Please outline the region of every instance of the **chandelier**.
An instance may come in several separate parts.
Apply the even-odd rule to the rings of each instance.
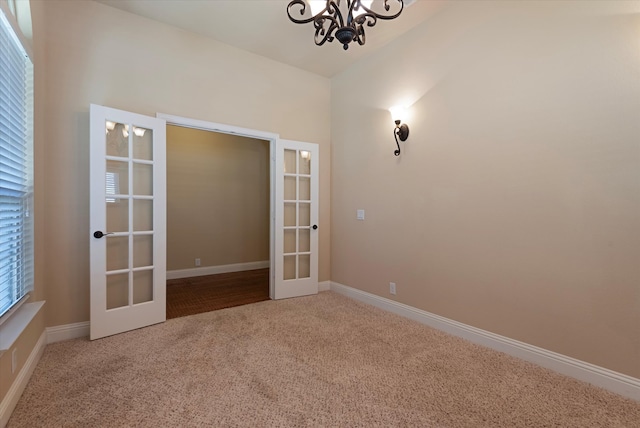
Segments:
[[[383,5],[385,13],[381,14],[373,11],[371,7],[373,0],[292,0],[287,7],[287,13],[290,20],[298,24],[303,24],[313,22],[315,29],[315,44],[320,46],[327,42],[332,42],[336,37],[343,46],[344,50],[348,49],[350,42],[356,42],[360,45],[365,45],[365,35],[364,26],[372,27],[376,24],[378,19],[385,20],[391,20],[397,18],[401,13],[404,7],[404,0],[379,0]],[[310,10],[311,17],[305,17],[307,6]],[[341,10],[341,5],[346,5],[346,10]],[[293,17],[299,15],[300,19]],[[388,3],[393,3],[393,8]]]

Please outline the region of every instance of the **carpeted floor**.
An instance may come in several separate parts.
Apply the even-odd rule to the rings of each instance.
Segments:
[[[329,291],[316,296],[264,302],[169,320],[165,323],[91,342],[85,339],[49,344],[7,427],[415,427],[640,427],[640,404],[539,367],[434,330],[423,325],[349,299]]]
[[[269,268],[246,271],[225,273],[219,274],[169,280],[167,282],[167,319],[179,317],[264,301],[269,299]]]

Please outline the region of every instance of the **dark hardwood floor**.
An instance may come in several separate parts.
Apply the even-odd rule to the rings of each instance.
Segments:
[[[269,300],[269,268],[255,270],[169,280],[167,282],[167,319],[179,317],[252,303]]]

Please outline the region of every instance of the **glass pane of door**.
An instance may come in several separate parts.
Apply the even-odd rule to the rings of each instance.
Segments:
[[[129,293],[128,280],[129,274],[122,274],[108,275],[106,283],[106,293],[107,297],[106,302],[106,309],[114,309],[128,306],[129,302]]]
[[[139,160],[153,160],[153,130],[137,126],[133,126],[133,158]]]
[[[296,258],[295,254],[294,256],[286,255],[288,256],[284,256],[284,274],[283,279],[288,280],[297,278],[296,277]]]
[[[299,152],[299,173],[301,174],[310,175],[311,173],[311,154],[309,151],[301,150]]]
[[[111,199],[107,198],[106,203],[106,230],[111,233],[124,232],[128,232],[129,228],[128,224],[129,220],[129,199],[125,198],[113,198]]]
[[[133,165],[133,194],[138,195],[151,196],[153,192],[153,165],[134,162]]]
[[[287,174],[297,174],[296,159],[296,150],[292,150],[286,149],[284,152],[284,172]]]
[[[133,268],[153,266],[153,235],[133,235]]]
[[[107,156],[122,157],[128,157],[129,149],[129,144],[128,131],[124,128],[129,125],[108,120],[105,122],[106,136],[106,152]]]
[[[153,228],[153,200],[145,199],[133,199],[133,206],[132,221],[133,231],[151,231]]]
[[[298,259],[298,278],[308,278],[310,275],[310,257],[307,253],[307,255],[300,255]]]
[[[133,305],[148,302],[153,300],[153,270],[144,270],[140,271],[133,272]]]
[[[129,251],[128,236],[106,236],[106,262],[107,272],[126,269],[129,269]]]

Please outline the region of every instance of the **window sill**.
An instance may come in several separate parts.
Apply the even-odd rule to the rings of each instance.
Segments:
[[[16,312],[11,315],[9,319],[0,326],[0,355],[11,348],[11,347],[29,324],[35,317],[44,305],[44,301],[23,304]]]

